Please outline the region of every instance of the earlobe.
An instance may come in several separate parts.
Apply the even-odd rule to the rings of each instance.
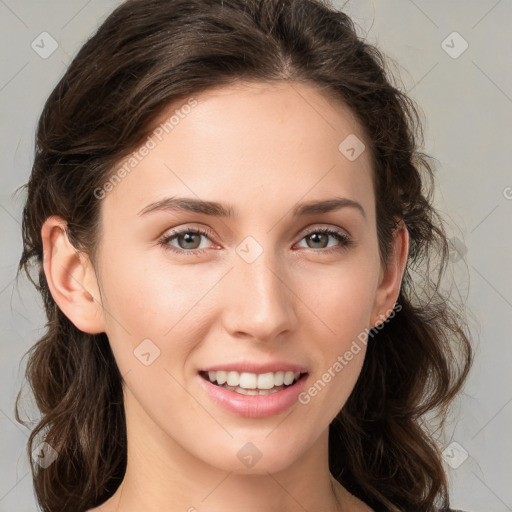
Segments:
[[[87,333],[94,334],[105,332],[103,312],[96,276],[91,262],[85,253],[77,251],[68,238],[66,221],[60,217],[50,216],[42,226],[41,232],[43,247],[43,265],[44,271],[51,295],[61,310],[78,329]]]
[[[392,248],[390,253],[387,267],[381,271],[379,285],[377,290],[370,322],[370,327],[374,327],[384,322],[390,315],[397,301],[400,291],[403,276],[408,258],[409,248],[409,233],[403,220],[399,220],[393,234]]]

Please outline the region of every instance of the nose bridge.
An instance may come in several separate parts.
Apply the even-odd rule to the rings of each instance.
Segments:
[[[264,249],[253,237],[248,237],[237,248],[237,254],[234,260],[234,268],[230,275],[229,288],[226,292],[230,294],[225,312],[226,327],[233,333],[238,332],[244,333],[262,341],[276,336],[284,330],[293,328],[295,321],[293,298],[282,263],[276,259],[273,249]]]

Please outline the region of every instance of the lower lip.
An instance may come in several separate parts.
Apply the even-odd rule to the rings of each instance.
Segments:
[[[304,374],[296,383],[278,392],[267,395],[243,395],[214,384],[204,378],[198,374],[198,377],[204,389],[213,401],[228,411],[237,415],[250,418],[258,418],[267,417],[279,414],[285,411],[298,402],[298,396],[304,389],[308,374]]]

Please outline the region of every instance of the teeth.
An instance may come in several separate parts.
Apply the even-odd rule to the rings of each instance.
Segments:
[[[300,377],[300,373],[289,371],[285,372],[281,371],[262,374],[257,374],[245,372],[240,373],[235,371],[208,371],[208,378],[212,383],[216,382],[220,385],[226,384],[226,385],[234,388],[239,387],[245,389],[250,389],[269,390],[277,386],[286,385],[290,385]]]
[[[276,393],[282,390],[285,387],[283,386],[276,387],[269,390],[247,389],[242,388],[238,386],[239,387],[233,387],[225,385],[222,385],[223,388],[245,395],[257,395],[261,396]]]
[[[223,371],[219,371],[215,372],[208,372],[210,381],[214,382],[216,378],[218,384],[222,385],[223,384],[227,381],[227,372]]]

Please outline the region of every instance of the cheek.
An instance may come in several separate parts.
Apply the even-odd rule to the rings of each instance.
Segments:
[[[318,303],[316,314],[323,322],[316,321],[307,338],[316,339],[317,368],[302,396],[298,400],[309,409],[305,418],[312,429],[315,423],[322,424],[329,424],[343,407],[351,394],[359,377],[365,358],[371,308],[373,296],[369,282],[361,282],[355,274],[351,279],[339,280],[339,286],[324,287],[323,294],[317,293]]]
[[[107,322],[112,329],[118,329],[121,323],[130,332],[135,331],[138,336],[158,333],[162,335],[169,327],[174,312],[183,308],[179,305],[186,300],[186,291],[179,277],[179,269],[172,273],[158,261],[138,251],[125,247],[119,255],[110,248],[110,256],[104,256],[105,263],[102,281],[106,300],[105,304],[108,309]],[[105,254],[108,254],[109,247],[105,246]]]
[[[147,278],[152,273],[144,267],[144,262],[138,261],[127,250],[117,255],[115,250],[108,253],[108,247],[105,247],[104,263],[101,276],[103,310],[106,326],[106,332],[120,370],[122,374],[141,364],[134,353],[139,345],[147,339],[152,340],[161,339],[166,325],[168,330],[169,322],[161,313],[166,310],[165,297],[161,296],[160,290],[154,288],[156,284]],[[161,343],[155,341],[156,347],[160,350]],[[153,356],[158,351],[153,349]]]
[[[104,299],[107,334],[121,373],[138,368],[145,358],[151,360],[151,367],[160,367],[178,371],[179,361],[185,361],[187,354],[204,334],[205,328],[204,301],[199,300],[212,286],[209,279],[202,280],[194,279],[197,269],[184,272],[184,268],[164,263],[126,252],[112,264],[104,266],[102,285],[102,292]],[[140,357],[149,352],[148,356]]]
[[[361,259],[354,258],[349,262],[343,262],[338,266],[325,269],[308,278],[297,276],[295,282],[298,296],[302,298],[305,305],[310,309],[310,313],[317,317],[323,324],[329,338],[337,340],[335,344],[339,344],[356,335],[369,324],[377,287],[378,269],[375,264],[367,264]]]
[[[364,362],[370,320],[378,276],[378,264],[365,264],[360,258],[357,263],[341,267],[334,272],[315,280],[316,286],[302,289],[300,295],[306,304],[313,304],[311,311],[317,319],[309,323],[308,339],[315,339],[318,347],[318,369],[304,397],[304,403],[316,404],[315,408],[325,421],[329,421],[336,415],[346,402],[358,378]]]

